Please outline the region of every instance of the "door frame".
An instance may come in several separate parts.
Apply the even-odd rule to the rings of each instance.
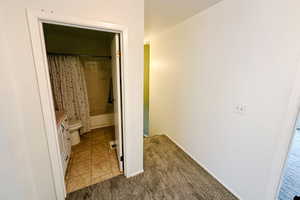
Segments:
[[[122,122],[122,97],[121,90],[122,82],[120,82],[120,75],[121,71],[120,68],[121,64],[120,59],[121,52],[120,43],[120,35],[118,34],[114,34],[114,37],[111,42],[111,52],[112,60],[111,64],[112,68],[112,85],[113,89],[114,109],[114,121]],[[123,163],[123,144],[122,123],[115,123],[115,130],[114,130],[116,146],[117,158],[120,171],[123,171],[124,168]],[[117,101],[114,100],[117,99]]]
[[[120,35],[120,49],[121,51],[120,64],[121,95],[122,115],[122,121],[121,121],[123,136],[123,157],[124,175],[129,178],[127,159],[128,155],[126,150],[128,149],[126,143],[128,136],[126,132],[126,120],[125,115],[126,111],[125,104],[125,73],[125,69],[127,69],[128,45],[128,29],[126,26],[99,21],[86,20],[81,18],[57,15],[54,11],[50,10],[48,11],[43,9],[39,10],[35,10],[27,9],[27,17],[31,40],[32,50],[36,74],[36,79],[38,86],[38,91],[40,99],[40,105],[42,109],[43,121],[44,129],[46,136],[48,146],[48,150],[51,164],[53,183],[55,189],[57,200],[64,200],[66,196],[66,191],[62,165],[59,148],[58,138],[54,108],[48,66],[46,50],[42,24],[47,23],[67,26],[108,32],[117,33]]]

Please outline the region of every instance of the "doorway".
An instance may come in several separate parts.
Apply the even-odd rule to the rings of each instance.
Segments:
[[[291,143],[288,155],[283,172],[283,174],[280,187],[278,196],[278,200],[293,200],[296,196],[300,198],[300,119],[299,112],[297,118],[296,123],[294,129],[294,135]]]
[[[58,132],[68,130],[67,126],[60,130],[57,127],[51,83],[49,73],[47,54],[44,35],[43,24],[52,24],[64,26],[99,31],[113,33],[114,35],[112,45],[116,45],[114,54],[112,54],[112,61],[115,57],[115,64],[120,66],[115,68],[118,86],[117,84],[118,99],[114,98],[113,100],[118,102],[117,107],[118,111],[113,114],[114,123],[119,123],[115,128],[115,141],[112,145],[113,149],[115,147],[119,155],[117,156],[120,172],[123,168],[123,173],[127,178],[133,174],[129,172],[131,165],[127,162],[129,152],[126,150],[128,145],[126,141],[130,140],[125,127],[126,122],[125,113],[127,113],[123,99],[125,95],[124,77],[128,77],[124,74],[127,65],[125,61],[127,60],[127,28],[123,26],[104,22],[85,20],[78,18],[69,17],[54,15],[53,11],[48,13],[43,10],[38,10],[36,11],[28,11],[27,15],[29,24],[36,74],[38,85],[38,91],[40,98],[44,124],[45,134],[47,141],[54,183],[57,199],[62,200],[66,197],[65,176],[64,169],[66,168],[62,160],[61,152],[62,147],[59,141]],[[66,137],[62,139],[69,141]],[[68,148],[65,148],[67,153]]]
[[[121,96],[120,61],[119,34],[109,32],[45,23],[43,23],[43,28],[53,102],[57,125],[60,154],[63,167],[63,171],[67,193],[86,187],[122,174],[123,168],[122,156],[123,156],[122,139]]]

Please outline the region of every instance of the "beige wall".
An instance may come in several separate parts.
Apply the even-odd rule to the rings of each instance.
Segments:
[[[150,66],[150,44],[145,44],[144,47],[144,135],[148,136],[150,135],[149,130],[149,84]]]
[[[90,112],[90,116],[100,115],[106,113],[112,112],[108,103],[109,93],[110,92],[112,72],[111,67],[111,59],[101,59],[85,58],[81,58],[84,66],[84,70],[87,89],[89,102]]]
[[[142,111],[143,101],[143,35],[144,1],[136,0],[126,0],[122,1],[112,0],[108,1],[98,0],[81,1],[61,0],[29,0],[25,1],[11,0],[0,2],[0,9],[1,35],[3,42],[0,46],[0,54],[4,57],[1,61],[1,71],[9,73],[1,73],[0,84],[10,94],[1,95],[1,107],[9,108],[5,113],[1,112],[1,138],[9,139],[9,145],[1,146],[1,157],[7,157],[7,153],[11,151],[11,159],[14,161],[7,165],[0,165],[1,173],[5,173],[7,177],[16,177],[12,184],[8,184],[7,179],[1,179],[0,184],[5,187],[5,191],[0,189],[0,199],[8,199],[3,197],[7,191],[11,191],[9,199],[32,200],[54,200],[55,196],[48,149],[42,114],[34,63],[31,47],[31,43],[26,15],[26,9],[44,9],[46,13],[53,9],[54,14],[65,16],[71,16],[96,21],[105,21],[123,25],[128,27],[128,68],[124,69],[125,73],[125,94],[126,119],[125,130],[130,133],[126,141],[128,146],[128,176],[143,170],[143,124],[143,115]]]

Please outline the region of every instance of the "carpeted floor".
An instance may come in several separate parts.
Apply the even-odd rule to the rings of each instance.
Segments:
[[[128,179],[123,176],[119,176],[111,179],[88,187],[69,194],[66,200],[236,200],[238,199],[227,190],[186,154],[165,136],[155,136],[144,139],[144,173]]]

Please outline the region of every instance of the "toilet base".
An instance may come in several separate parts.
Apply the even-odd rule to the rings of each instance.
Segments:
[[[79,132],[80,131],[76,130],[72,132],[70,132],[71,138],[71,142],[72,146],[76,145],[80,143],[80,137]]]

